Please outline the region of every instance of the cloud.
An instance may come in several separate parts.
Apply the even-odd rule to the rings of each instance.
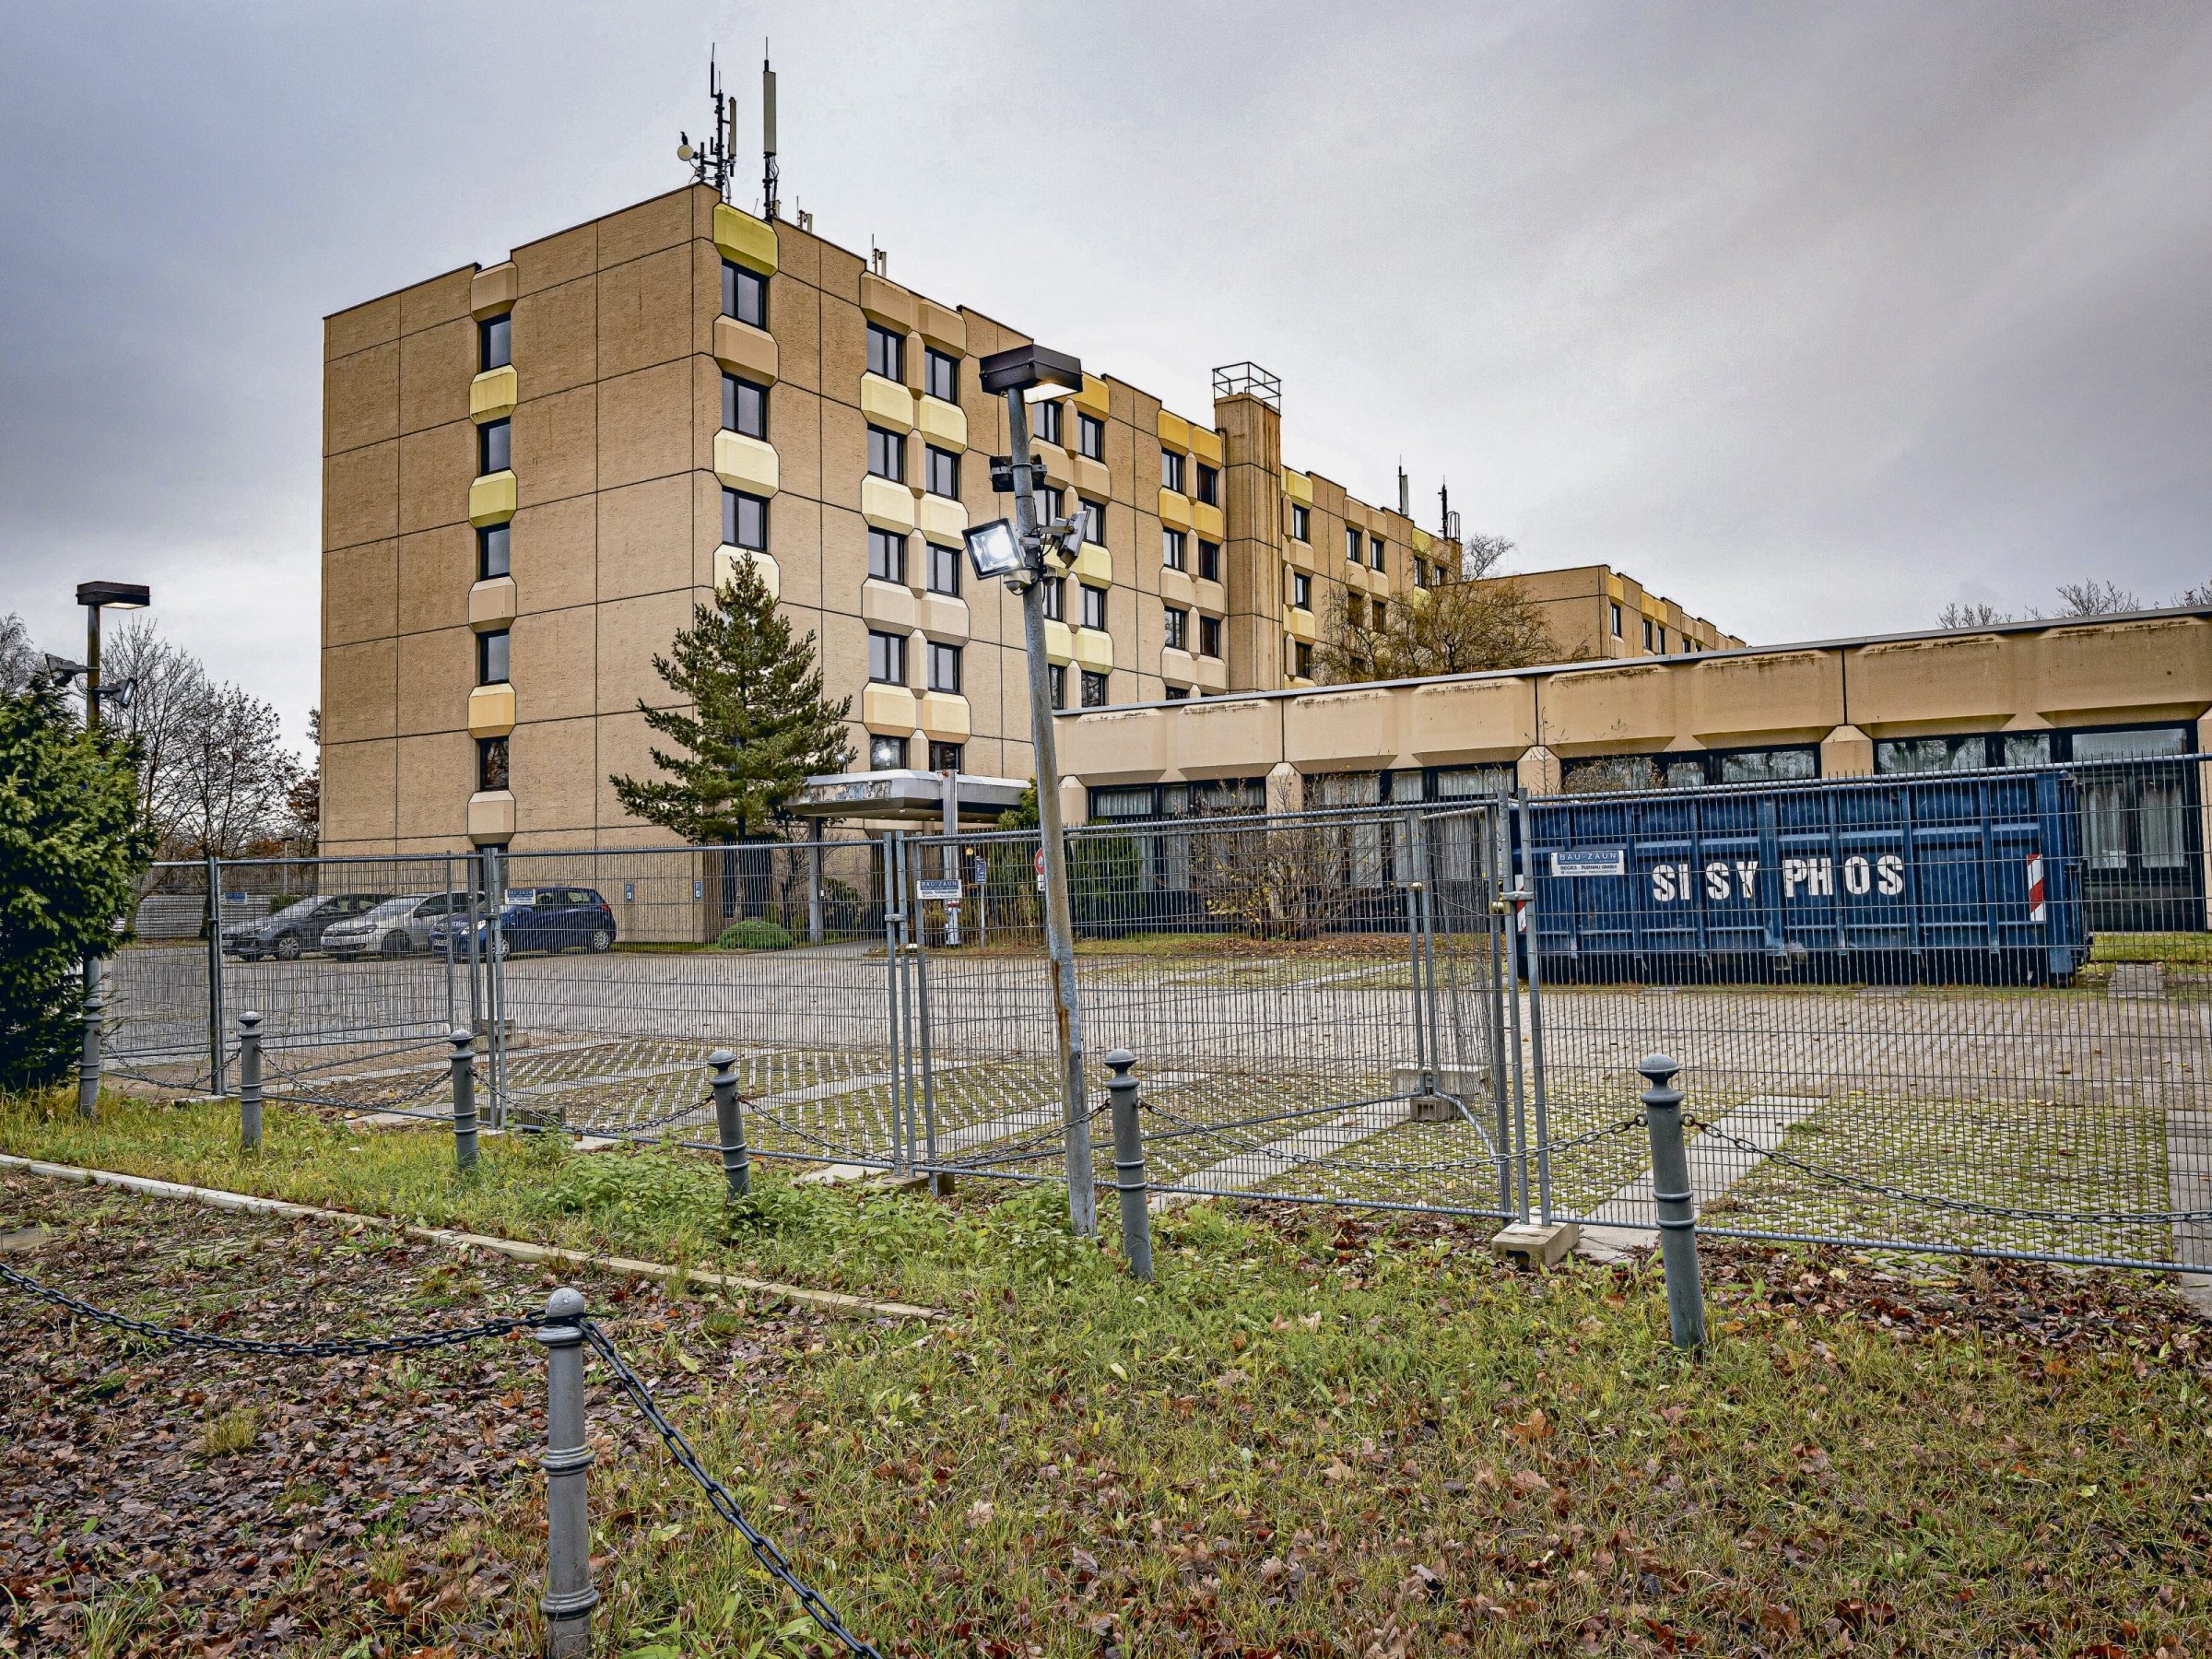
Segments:
[[[1385,500],[1403,460],[1426,519],[1442,476],[1469,524],[1515,537],[1528,566],[1609,560],[1747,638],[1777,640],[1922,625],[1954,596],[2027,604],[2085,571],[2158,594],[2212,575],[2212,335],[2202,276],[2212,256],[2212,13],[2194,5],[1274,6],[805,6],[601,7],[239,8],[12,9],[0,18],[0,129],[14,163],[1,178],[0,599],[63,650],[80,628],[68,590],[88,574],[146,578],[177,638],[280,704],[295,735],[317,689],[321,315],[672,186],[676,129],[700,125],[704,53],[713,39],[750,114],[757,30],[771,34],[781,73],[784,193],[846,246],[885,245],[899,280],[1001,317],[1203,415],[1213,365],[1253,358],[1283,376],[1287,458]]]

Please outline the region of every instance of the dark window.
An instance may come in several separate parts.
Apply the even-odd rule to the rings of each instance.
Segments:
[[[1042,582],[1043,614],[1050,619],[1065,620],[1065,591],[1067,581],[1065,577],[1045,577]]]
[[[1196,500],[1206,504],[1218,505],[1218,471],[1212,466],[1202,463],[1196,465]]]
[[[478,580],[491,580],[511,574],[510,549],[510,526],[506,524],[480,527],[477,532],[478,552]]]
[[[757,272],[725,260],[723,273],[722,314],[759,328],[767,328],[767,278]]]
[[[1106,544],[1106,503],[1084,500],[1079,502],[1078,509],[1084,519],[1083,538],[1084,542],[1103,547]]]
[[[1363,562],[1364,537],[1357,527],[1347,526],[1346,532],[1346,552],[1347,559],[1356,563]]]
[[[1035,439],[1057,444],[1063,442],[1064,422],[1064,405],[1059,399],[1030,405]]]
[[[1164,608],[1166,649],[1187,650],[1189,611],[1170,606]]]
[[[1665,654],[1666,651],[1666,632],[1663,624],[1654,624],[1654,649],[1657,653]]]
[[[1180,492],[1183,488],[1184,479],[1185,456],[1163,449],[1161,455],[1161,480],[1163,488]]]
[[[927,648],[928,688],[934,692],[959,693],[961,689],[961,648],[957,645],[932,641]]]
[[[509,470],[511,466],[511,426],[509,420],[502,419],[487,423],[478,428],[478,472],[480,476]]]
[[[1642,643],[1645,651],[1650,652],[1653,647],[1653,626],[1651,618],[1645,617],[1642,620]]]
[[[1296,608],[1307,610],[1312,609],[1312,577],[1305,573],[1293,571],[1291,578],[1291,604]]]
[[[926,446],[924,488],[927,492],[949,499],[958,499],[959,493],[959,457],[955,453],[932,445]]]
[[[512,364],[512,317],[508,313],[479,321],[479,372],[487,371]]]
[[[959,772],[963,764],[963,745],[932,740],[928,746],[929,769],[933,771],[941,772],[948,771]]]
[[[1186,700],[1192,694],[1192,688],[1186,686],[1169,685],[1165,688],[1165,698],[1169,700]]]
[[[869,672],[871,682],[903,686],[906,682],[906,636],[872,631],[869,635]]]
[[[505,791],[510,785],[509,739],[502,735],[479,739],[477,745],[477,791]]]
[[[478,653],[478,685],[495,685],[509,682],[510,633],[504,629],[482,633],[477,636]]]
[[[947,402],[958,402],[958,359],[934,347],[925,347],[925,391],[927,394]]]
[[[1304,642],[1295,642],[1293,648],[1293,671],[1296,677],[1311,679],[1312,671],[1312,646]]]
[[[726,373],[724,383],[722,425],[724,429],[758,439],[766,440],[767,387]]]
[[[1201,539],[1198,544],[1198,575],[1201,579],[1217,582],[1220,580],[1219,564],[1220,547],[1218,543]]]
[[[935,543],[927,543],[927,585],[930,592],[957,596],[961,591],[962,557],[959,549]]]
[[[1430,585],[1430,566],[1427,560],[1417,558],[1413,562],[1415,584],[1417,588],[1425,589]]]
[[[903,435],[870,425],[867,429],[867,467],[871,475],[897,482],[904,482],[905,439]]]
[[[1353,629],[1363,628],[1366,622],[1366,601],[1362,594],[1355,591],[1349,591],[1344,596],[1344,606],[1347,622]]]
[[[906,535],[870,526],[868,530],[868,576],[902,585],[907,581],[906,569],[907,540]]]
[[[1038,511],[1042,520],[1056,521],[1065,515],[1065,491],[1058,487],[1043,486],[1037,490]]]
[[[1088,414],[1077,412],[1077,441],[1079,453],[1089,459],[1103,461],[1105,421]]]
[[[1080,590],[1080,626],[1103,631],[1107,626],[1107,590],[1087,584],[1078,584]]]
[[[1215,658],[1221,657],[1221,618],[1202,615],[1199,620],[1198,654]]]
[[[1080,677],[1081,707],[1088,709],[1106,706],[1109,700],[1109,677],[1106,674],[1083,671]]]
[[[1186,536],[1183,531],[1163,527],[1162,537],[1163,567],[1183,571],[1186,568]]]
[[[1621,637],[1623,626],[1622,606],[1617,603],[1609,603],[1610,632],[1616,638]]]
[[[1066,706],[1066,668],[1063,665],[1053,665],[1049,666],[1048,679],[1051,706],[1055,710],[1065,710]]]
[[[903,382],[903,358],[905,335],[873,322],[867,324],[867,371],[895,382]]]
[[[1385,544],[1382,538],[1370,536],[1370,562],[1373,571],[1380,572],[1385,571]]]
[[[724,491],[723,539],[724,544],[755,551],[765,551],[768,545],[766,529],[768,507],[766,499],[726,488]]]
[[[1388,627],[1388,608],[1386,601],[1379,596],[1372,600],[1372,627],[1377,630],[1382,630]]]
[[[904,770],[907,766],[909,740],[902,736],[872,735],[869,741],[869,766],[871,771]]]
[[[1310,542],[1310,509],[1303,505],[1294,503],[1290,509],[1290,534],[1293,539],[1302,542]]]

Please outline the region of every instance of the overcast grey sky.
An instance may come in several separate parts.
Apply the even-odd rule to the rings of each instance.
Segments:
[[[1468,524],[1515,538],[1523,569],[1606,559],[1756,642],[1928,625],[1949,599],[2042,604],[2055,581],[2092,573],[2159,598],[2212,575],[2212,14],[2206,4],[1470,5],[373,5],[11,6],[0,18],[0,609],[20,609],[51,650],[82,642],[71,586],[87,576],[147,579],[173,636],[278,704],[294,734],[317,694],[320,317],[329,312],[674,186],[676,130],[701,126],[706,50],[719,41],[753,123],[760,37],[771,35],[780,76],[784,193],[847,247],[886,246],[895,279],[1000,317],[1202,415],[1212,365],[1252,358],[1283,377],[1286,457],[1385,500],[1403,457],[1427,524],[1443,475]]]

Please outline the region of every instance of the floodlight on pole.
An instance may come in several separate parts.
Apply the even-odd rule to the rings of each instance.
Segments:
[[[1042,468],[1032,459],[1028,408],[1041,390],[1049,398],[1081,390],[1084,376],[1077,358],[1031,344],[984,356],[979,365],[982,388],[1006,397],[1010,453],[992,467],[994,488],[1012,490],[1016,516],[975,527],[967,537],[970,559],[982,575],[985,562],[1008,565],[1008,584],[1021,592],[1045,895],[1045,922],[1062,1073],[1065,1163],[1071,1225],[1080,1236],[1096,1235],[1097,1218],[1085,1071],[1085,1050],[1073,949],[1072,919],[1044,624],[1045,584],[1038,580],[1048,550],[1060,555],[1072,547],[1076,520],[1043,523],[1037,507]]]

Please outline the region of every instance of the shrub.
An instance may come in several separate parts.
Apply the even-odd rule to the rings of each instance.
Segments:
[[[717,941],[717,947],[727,950],[779,950],[792,947],[794,938],[789,930],[774,923],[756,918],[748,918],[735,923],[722,933]]]

